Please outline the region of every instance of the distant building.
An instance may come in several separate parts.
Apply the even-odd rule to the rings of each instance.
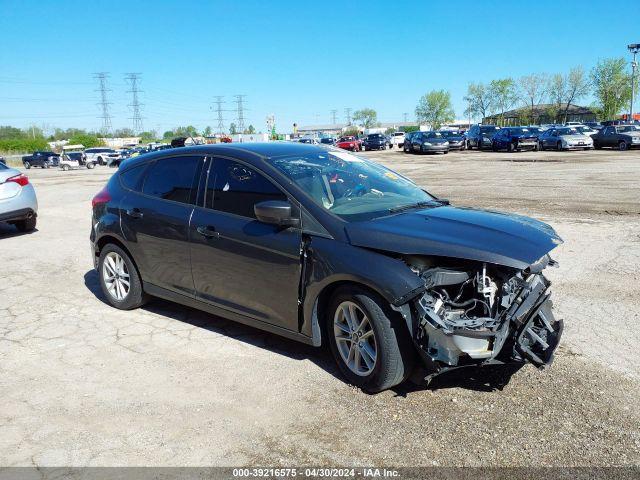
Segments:
[[[564,105],[559,107],[553,104],[540,104],[532,108],[528,106],[523,107],[505,112],[502,117],[504,121],[500,122],[501,114],[494,114],[483,119],[482,123],[487,124],[501,124],[504,126],[514,126],[526,124],[547,124],[551,123],[564,122]],[[596,121],[596,113],[591,108],[570,104],[567,112],[566,121],[577,122],[589,122]]]
[[[125,137],[121,138],[99,138],[107,147],[112,148],[121,148],[125,147],[136,146],[140,144],[141,137]]]

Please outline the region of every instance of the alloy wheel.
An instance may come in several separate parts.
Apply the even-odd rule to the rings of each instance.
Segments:
[[[377,344],[371,322],[363,310],[356,303],[349,301],[345,301],[340,304],[336,310],[334,317],[334,336],[341,359],[350,370],[357,375],[364,376],[370,375],[376,365],[378,354]]]
[[[129,293],[130,289],[130,276],[124,259],[117,252],[110,252],[104,257],[103,268],[103,279],[110,295],[118,301],[123,301]]]

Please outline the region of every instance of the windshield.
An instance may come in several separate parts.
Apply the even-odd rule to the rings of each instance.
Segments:
[[[428,138],[442,138],[443,136],[444,135],[440,132],[426,132],[425,137]]]
[[[312,197],[315,203],[334,214],[348,221],[366,220],[390,214],[389,210],[422,202],[435,203],[435,199],[408,179],[378,164],[346,152],[333,149],[301,156],[280,157],[272,160],[273,165]]]
[[[564,128],[562,129],[558,129],[557,131],[559,135],[577,135],[581,133],[574,128]]]
[[[619,127],[618,130],[618,132],[634,132],[639,131],[639,128],[636,126],[632,125],[628,125],[628,126]]]
[[[480,132],[483,133],[491,133],[495,132],[499,130],[499,128],[495,126],[484,126],[480,128]]]

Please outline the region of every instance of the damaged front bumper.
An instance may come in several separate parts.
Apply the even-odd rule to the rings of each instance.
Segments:
[[[459,305],[469,304],[469,300],[463,303],[447,302],[455,307],[448,308],[437,293],[437,289],[429,289],[414,301],[411,307],[413,319],[413,339],[430,377],[454,368],[492,364],[519,363],[530,362],[539,369],[551,363],[563,332],[563,322],[554,318],[549,290],[550,282],[540,273],[530,273],[526,275],[519,275],[502,284],[500,295],[494,295],[491,308],[485,304],[488,314],[479,316],[466,315],[471,310],[455,309]],[[447,285],[445,277],[437,277],[443,282]],[[493,283],[494,293],[498,286]],[[426,281],[435,282],[432,277]]]

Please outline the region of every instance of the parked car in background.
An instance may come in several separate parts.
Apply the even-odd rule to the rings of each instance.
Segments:
[[[85,154],[88,161],[92,161],[96,164],[103,166],[108,164],[115,159],[119,158],[119,153],[115,150],[111,148],[99,147],[94,148],[89,148],[85,150]]]
[[[433,131],[426,131],[424,132],[416,132],[416,134],[411,137],[410,150],[411,152],[426,153],[442,153],[447,154],[449,151],[449,141],[443,136],[441,132]]]
[[[591,137],[593,139],[594,147],[598,149],[605,147],[616,148],[620,150],[627,150],[631,148],[636,148],[640,147],[640,127],[628,124],[626,125],[612,125],[606,126],[597,133]]]
[[[599,122],[585,122],[584,125],[598,131],[603,128],[603,125]]]
[[[22,162],[25,168],[29,169],[32,167],[48,168],[58,165],[59,157],[57,153],[50,151],[34,151],[31,155],[23,156],[22,158]]]
[[[505,127],[497,131],[493,137],[491,145],[493,151],[506,150],[510,152],[525,150],[538,150],[538,135],[525,127]]]
[[[26,232],[34,230],[36,227],[38,205],[35,191],[27,176],[23,174],[18,170],[7,167],[4,163],[0,163],[0,222],[6,222],[15,225],[19,231]]]
[[[590,137],[593,135],[597,134],[599,130],[598,130],[586,125],[580,125],[575,127],[574,127],[576,131],[584,135],[586,135]]]
[[[317,139],[316,138],[308,137],[302,137],[304,138],[299,138],[298,141],[299,143],[316,145],[319,143]]]
[[[466,145],[468,149],[478,148],[476,149],[491,148],[493,136],[501,129],[494,125],[490,125],[474,124],[466,134]]]
[[[538,137],[538,143],[540,150],[545,150],[550,148],[560,150],[582,149],[587,150],[593,148],[593,141],[591,137],[583,134],[574,127],[562,127],[558,128],[554,128],[546,131]]]
[[[372,150],[382,150],[392,146],[389,139],[386,135],[379,133],[370,134],[364,139],[363,144],[365,151]]]
[[[391,147],[396,146],[399,148],[402,148],[404,143],[405,137],[405,132],[397,131],[399,132],[393,132],[390,137]]]
[[[6,159],[2,156],[0,156],[0,163],[4,165],[6,165]]]
[[[449,150],[462,150],[466,149],[466,137],[461,131],[447,130],[439,131],[445,139],[446,138],[449,143]]]
[[[321,137],[320,140],[320,144],[327,145],[334,145],[336,141],[337,140],[333,137]]]
[[[403,145],[403,150],[406,154],[412,151],[412,147],[411,142],[413,136],[417,135],[421,131],[414,131],[410,132],[405,132],[405,137]]]
[[[386,167],[346,152],[284,141],[276,144],[209,145],[151,154],[128,160],[92,200],[90,242],[99,284],[106,301],[116,309],[129,310],[142,306],[150,295],[199,309],[316,347],[327,345],[348,382],[372,393],[390,388],[424,369],[428,378],[461,367],[503,363],[521,365],[527,362],[541,368],[551,363],[562,333],[563,321],[554,319],[545,267],[556,265],[548,253],[562,242],[551,226],[524,216],[451,206]]]
[[[339,148],[352,151],[360,151],[361,147],[361,142],[357,137],[353,136],[343,136],[336,142],[336,146]]]

